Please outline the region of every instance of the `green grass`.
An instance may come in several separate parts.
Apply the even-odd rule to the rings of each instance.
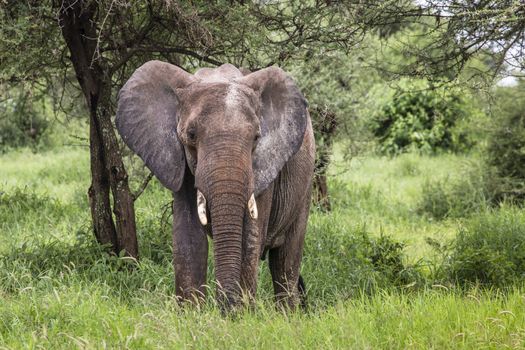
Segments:
[[[416,210],[425,181],[459,176],[467,157],[450,155],[428,157],[409,154],[393,159],[373,157],[353,160],[345,173],[340,157],[331,169],[330,181],[335,209],[330,214],[312,210],[302,270],[309,289],[310,311],[284,314],[274,309],[267,265],[261,266],[259,296],[255,307],[230,317],[222,316],[212,300],[198,307],[181,307],[175,302],[171,256],[170,225],[163,220],[163,209],[171,197],[155,180],[136,203],[141,260],[138,265],[125,259],[107,256],[94,242],[90,228],[86,191],[89,185],[89,161],[86,149],[66,148],[38,154],[22,151],[0,155],[0,326],[0,348],[152,348],[292,348],[386,348],[523,348],[525,344],[525,285],[516,284],[503,291],[473,288],[466,289],[433,284],[429,277],[439,257],[425,241],[429,237],[441,242],[451,239],[467,224],[490,214],[475,213],[473,218],[447,218],[438,221],[420,214]],[[371,257],[383,248],[392,253],[390,242],[404,242],[403,271],[395,274],[382,265],[374,265]]]
[[[340,302],[329,308],[308,314],[299,313],[286,315],[275,311],[268,303],[258,305],[255,309],[233,318],[223,318],[214,308],[192,309],[181,309],[170,296],[154,293],[143,293],[129,302],[125,302],[103,287],[79,285],[71,288],[58,288],[47,293],[30,290],[24,291],[0,306],[2,343],[14,347],[73,348],[101,348],[106,347],[125,348],[221,348],[236,349],[259,348],[321,348],[325,349],[356,348],[451,348],[496,348],[509,347],[520,348],[524,345],[525,307],[522,290],[515,290],[506,295],[474,293],[463,296],[437,291],[427,291],[414,296],[381,292],[371,297],[361,297],[350,301]]]
[[[407,254],[414,261],[427,257],[431,252],[425,239],[430,238],[442,241],[454,237],[458,224],[457,219],[437,221],[417,214],[418,203],[421,199],[422,187],[429,181],[436,181],[461,177],[470,158],[464,156],[447,154],[435,157],[412,154],[403,154],[396,158],[380,157],[354,158],[349,162],[343,161],[340,149],[335,152],[335,160],[331,168],[331,175],[330,180],[338,187],[347,190],[337,192],[333,194],[335,201],[340,204],[336,207],[342,210],[351,221],[366,225],[371,233],[392,235],[408,244]]]

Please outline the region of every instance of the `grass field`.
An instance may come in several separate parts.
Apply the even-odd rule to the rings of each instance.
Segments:
[[[309,312],[282,313],[274,309],[267,266],[261,266],[259,294],[256,307],[230,317],[222,316],[211,299],[199,307],[179,307],[174,298],[174,292],[169,218],[164,209],[171,196],[154,181],[136,203],[141,259],[139,263],[106,255],[92,240],[86,191],[89,184],[88,153],[82,148],[65,148],[38,154],[21,151],[0,155],[0,348],[94,348],[189,348],[264,349],[397,348],[525,348],[525,288],[520,282],[502,290],[475,287],[460,288],[433,280],[433,273],[442,257],[427,243],[427,239],[444,243],[453,239],[463,227],[484,217],[507,215],[523,222],[523,210],[504,207],[495,211],[474,212],[466,217],[436,220],[416,210],[422,198],[422,189],[426,182],[462,178],[464,169],[472,160],[467,156],[447,155],[429,157],[410,154],[393,159],[372,157],[357,159],[345,164],[339,157],[331,169],[330,181],[335,209],[329,214],[313,209],[310,217],[303,271],[309,290]],[[401,253],[403,271],[392,271],[370,261],[378,251],[384,254]],[[395,255],[391,266],[399,266]]]

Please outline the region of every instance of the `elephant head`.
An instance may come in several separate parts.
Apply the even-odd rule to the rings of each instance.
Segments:
[[[137,69],[120,91],[116,119],[116,126],[125,143],[142,158],[147,166],[167,188],[174,192],[180,191],[184,176],[193,176],[197,202],[199,219],[203,225],[211,225],[214,249],[216,279],[222,293],[230,302],[238,296],[242,254],[243,221],[246,214],[253,220],[257,218],[257,207],[255,198],[273,182],[286,162],[301,146],[307,123],[306,101],[291,78],[281,68],[271,67],[245,75],[232,65],[227,64],[215,69],[202,69],[193,75],[171,64],[158,61],[150,61]]]

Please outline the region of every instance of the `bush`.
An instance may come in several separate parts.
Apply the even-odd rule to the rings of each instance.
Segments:
[[[460,285],[481,284],[486,286],[503,287],[515,282],[521,282],[525,276],[525,212],[515,207],[504,207],[500,209],[483,213],[471,218],[459,232],[456,238],[445,252],[445,257],[439,273],[440,278]]]
[[[434,87],[424,80],[405,80],[401,82],[400,90],[395,91],[391,97],[386,99],[380,108],[378,113],[372,118],[371,127],[373,133],[379,140],[379,153],[393,155],[415,149],[427,153],[433,153],[439,150],[446,150],[457,151],[462,150],[471,145],[466,133],[457,127],[460,121],[467,119],[471,114],[478,113],[464,96],[466,92],[457,88],[447,87]]]
[[[418,269],[407,264],[404,254],[405,245],[388,236],[384,235],[377,237],[370,236],[363,227],[350,228],[337,223],[345,220],[338,220],[340,213],[336,211],[329,214],[321,214],[313,215],[306,240],[303,263],[302,272],[312,299],[328,301],[332,301],[340,297],[350,297],[365,293],[370,293],[380,288],[387,288],[403,286],[420,282],[422,278]]]
[[[417,212],[422,215],[426,215],[432,218],[439,220],[450,217],[455,218],[464,217],[472,213],[485,209],[490,203],[492,196],[492,191],[489,185],[489,181],[486,175],[486,167],[481,163],[477,163],[471,162],[459,177],[433,181],[427,180],[422,186],[422,192],[421,199],[417,206]]]
[[[41,143],[45,142],[45,132],[49,125],[49,123],[45,117],[37,111],[27,95],[21,94],[12,98],[8,98],[0,103],[0,152],[5,152],[12,148],[25,147],[37,148]]]
[[[522,81],[517,87],[511,88],[502,88],[497,92],[498,104],[498,115],[495,119],[495,125],[489,139],[487,157],[487,162],[491,168],[492,181],[494,190],[494,198],[497,203],[506,200],[523,203],[525,199],[525,83]]]

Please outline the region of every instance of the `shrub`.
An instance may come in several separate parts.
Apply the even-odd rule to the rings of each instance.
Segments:
[[[457,88],[443,87],[434,88],[425,80],[403,80],[401,84],[401,89],[394,92],[392,96],[386,100],[372,119],[371,126],[372,132],[379,140],[379,151],[384,154],[393,155],[415,149],[427,153],[433,153],[439,150],[448,150],[457,151],[466,148],[470,143],[465,132],[456,127],[458,123],[476,112],[465,97],[465,92]]]
[[[421,276],[418,269],[406,263],[404,252],[405,245],[386,235],[375,237],[369,235],[364,227],[355,227],[351,228],[339,223],[339,212],[335,211],[329,214],[315,214],[310,222],[309,230],[306,240],[302,270],[309,292],[313,299],[331,302],[339,297],[350,297],[365,293],[370,293],[380,288],[398,287],[421,281]]]
[[[505,199],[517,202],[523,202],[525,199],[525,83],[521,82],[516,88],[503,88],[498,91],[497,96],[499,101],[494,126],[488,142],[487,162],[491,167],[492,183],[494,190],[494,198],[496,202],[500,202]]]
[[[471,218],[459,232],[456,238],[445,252],[445,257],[439,273],[441,278],[462,285],[467,285],[475,283],[487,286],[502,287],[518,281],[522,281],[525,276],[525,212],[515,207],[504,207],[500,209],[483,213]]]
[[[486,175],[486,167],[481,163],[470,162],[468,167],[456,178],[447,178],[443,180],[425,181],[422,186],[422,192],[421,199],[417,206],[417,213],[439,220],[450,217],[456,218],[463,217],[475,212],[485,209],[490,203],[492,196],[492,190],[489,186],[489,181]]]
[[[365,242],[366,253],[375,269],[381,272],[387,280],[396,285],[408,283],[408,275],[404,273],[406,267],[403,261],[405,244],[394,240],[394,239],[388,236],[382,235],[379,238],[369,239]]]
[[[42,143],[46,141],[46,133],[49,123],[45,117],[35,109],[33,104],[27,96],[22,94],[13,98],[8,98],[0,102],[0,152],[5,152],[11,149],[26,146],[36,148]]]

